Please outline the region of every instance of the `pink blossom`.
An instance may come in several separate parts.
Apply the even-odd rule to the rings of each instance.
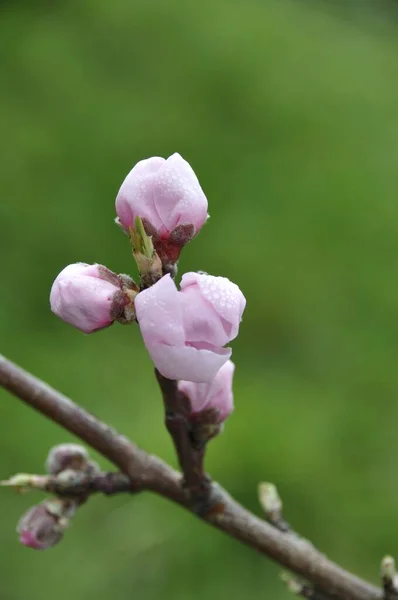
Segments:
[[[233,400],[232,383],[235,366],[231,360],[228,360],[220,369],[214,378],[209,383],[196,383],[189,381],[179,381],[178,386],[179,390],[185,394],[190,401],[192,413],[194,415],[208,409],[215,409],[219,412],[217,421],[220,423],[230,415],[233,410]]]
[[[115,294],[120,291],[116,275],[100,265],[90,265],[83,263],[76,263],[68,266],[58,275],[53,284],[50,295],[50,302],[52,311],[63,320],[86,333],[90,333],[108,326],[113,322],[111,314]]]
[[[172,379],[200,382],[210,382],[230,357],[232,352],[230,348],[222,348],[225,344],[234,339],[237,335],[245,304],[245,298],[237,285],[222,277],[215,277],[200,273],[186,273],[182,279],[180,292],[169,275],[166,275],[150,288],[138,294],[135,300],[136,314],[146,347],[156,367],[163,376]]]
[[[121,224],[127,232],[130,228],[135,228],[135,219],[138,215],[150,228],[149,235],[156,234],[164,239],[168,238],[177,228],[176,237],[181,238],[182,226],[190,226],[189,239],[178,240],[183,243],[190,239],[200,230],[207,218],[207,199],[191,166],[177,152],[168,158],[154,157],[143,160],[137,163],[124,180],[116,198],[116,210]],[[183,238],[188,236],[185,231]]]

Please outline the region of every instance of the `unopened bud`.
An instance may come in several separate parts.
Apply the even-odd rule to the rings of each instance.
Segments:
[[[47,501],[45,501],[38,505],[34,506],[25,513],[20,520],[17,527],[17,531],[20,535],[19,541],[24,545],[39,550],[44,550],[54,546],[63,538],[63,528],[59,522],[59,518],[50,512],[47,507]]]
[[[154,157],[138,162],[127,176],[118,193],[116,201],[116,209],[121,226],[128,232],[136,227],[136,216],[140,217],[145,227],[147,234],[152,237],[154,247],[161,259],[165,272],[171,272],[173,264],[177,262],[182,247],[197,234],[207,219],[207,199],[192,168],[179,154],[175,153],[167,159],[159,157]]]
[[[398,575],[396,571],[395,561],[392,556],[387,555],[382,559],[380,573],[383,585],[387,598],[391,596],[395,597],[398,593]]]
[[[282,501],[274,484],[267,482],[261,482],[258,487],[258,494],[260,503],[264,510],[267,520],[275,527],[281,531],[286,532],[291,531],[288,523],[284,520],[282,512],[283,508]],[[310,542],[297,536],[296,535],[297,543],[303,544],[307,548],[311,546]]]
[[[135,316],[132,312],[133,300],[136,294],[130,286],[126,291],[123,279],[105,267],[97,264],[91,265],[83,263],[76,263],[68,266],[58,275],[53,284],[50,296],[50,302],[52,311],[63,320],[85,333],[91,333],[109,326],[116,320],[125,322],[134,320]]]
[[[382,577],[393,578],[396,573],[395,562],[394,558],[390,556],[386,556],[382,559],[381,566],[381,573]]]
[[[282,501],[274,484],[266,482],[261,482],[258,487],[258,491],[260,503],[264,510],[267,516],[280,517],[282,510]]]
[[[46,460],[45,467],[48,473],[55,475],[67,469],[84,470],[88,463],[89,457],[87,450],[81,445],[70,443],[66,443],[52,447]]]
[[[229,359],[218,371],[213,379],[208,383],[198,383],[190,381],[180,380],[178,384],[178,389],[189,399],[193,422],[201,422],[207,425],[219,425],[233,412],[233,395],[232,386],[235,364]]]

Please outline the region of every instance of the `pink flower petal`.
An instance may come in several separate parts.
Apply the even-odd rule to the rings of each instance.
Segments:
[[[230,338],[226,332],[223,321],[219,316],[212,306],[201,293],[197,285],[188,286],[180,293],[183,309],[183,318],[186,338],[187,342],[195,343],[196,342],[206,342],[216,346],[223,346],[229,342]]]
[[[232,361],[228,361],[218,372],[215,378],[215,384],[208,402],[205,408],[216,408],[219,412],[219,418],[220,422],[224,421],[232,412],[234,407],[233,402],[232,384],[235,367],[234,363]]]
[[[157,368],[162,375],[170,379],[183,379],[196,382],[206,382],[211,381],[222,366],[231,356],[232,350],[228,348],[221,348],[214,351],[203,349],[199,350],[191,346],[170,346],[150,340],[144,338],[144,342],[151,357]]]
[[[183,275],[180,286],[182,291],[186,290],[189,286],[198,285],[203,296],[211,305],[219,316],[226,322],[225,330],[229,341],[233,340],[237,336],[241,319],[246,302],[245,298],[238,286],[225,277],[217,277],[201,273],[190,272]]]
[[[163,225],[156,208],[154,198],[154,187],[157,173],[166,162],[164,158],[158,157],[154,157],[140,161],[134,166],[123,182],[116,199],[116,210],[122,225],[127,231],[130,227],[135,228],[135,218],[138,216],[149,221],[155,229],[160,229]]]
[[[185,341],[185,334],[183,326],[183,320],[179,293],[174,282],[171,278],[169,273],[159,280],[156,284],[145,290],[139,293],[135,300],[135,308],[137,318],[144,341],[148,336],[154,341],[175,345],[184,345]]]
[[[175,229],[178,225],[187,224],[193,224],[196,232],[206,222],[208,203],[197,178],[189,163],[182,158],[177,152],[171,156],[157,173],[154,191],[155,206],[160,217],[163,223],[169,232]]]
[[[219,422],[221,422],[229,416],[233,409],[233,402],[232,383],[235,366],[229,359],[220,369],[215,376],[214,379],[207,383],[196,383],[189,381],[179,381],[178,386],[181,391],[190,399],[191,409],[194,414],[213,407],[219,411]]]
[[[78,262],[73,264],[67,265],[58,275],[57,279],[64,278],[68,278],[72,276],[88,275],[91,276],[98,277],[99,275],[98,269],[98,265],[91,265],[82,262]]]
[[[212,386],[214,379],[209,382],[205,383],[196,383],[191,381],[181,380],[178,382],[178,386],[179,390],[187,396],[190,402],[191,410],[193,414],[199,413],[204,409],[206,404],[208,400],[208,396]]]

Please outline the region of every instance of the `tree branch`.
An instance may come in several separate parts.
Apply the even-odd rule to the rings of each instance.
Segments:
[[[135,490],[150,490],[168,498],[192,511],[187,493],[182,486],[180,475],[158,458],[148,454],[111,428],[78,406],[69,399],[5,358],[0,356],[0,385],[22,400],[84,441],[112,462],[129,477]],[[268,556],[277,562],[305,578],[321,588],[326,592],[343,600],[382,600],[382,590],[357,577],[335,564],[314,548],[287,534],[281,532],[248,511],[230,497],[228,493],[216,484],[212,484],[212,489],[219,499],[217,509],[200,516],[203,520],[245,544]]]
[[[161,390],[165,409],[165,425],[173,441],[181,470],[183,474],[183,484],[189,494],[196,512],[200,513],[206,510],[211,502],[210,498],[212,489],[210,478],[205,475],[204,468],[205,442],[196,448],[190,436],[189,416],[191,410],[188,398],[178,390],[178,385],[176,381],[165,378],[156,368],[155,374]]]

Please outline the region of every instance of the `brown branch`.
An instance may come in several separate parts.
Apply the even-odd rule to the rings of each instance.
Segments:
[[[155,368],[155,375],[162,393],[165,411],[165,425],[173,441],[181,470],[183,474],[183,484],[189,494],[194,510],[199,513],[206,512],[209,506],[212,488],[210,479],[204,472],[205,443],[198,446],[194,445],[190,433],[189,417],[190,409],[189,400],[179,391],[177,382],[166,378]]]
[[[157,457],[148,454],[133,444],[126,438],[79,407],[69,399],[0,355],[0,384],[16,396],[90,445],[111,461],[130,478],[135,490],[150,490],[168,498],[189,509],[187,494],[181,485],[181,478],[178,474]],[[382,600],[382,590],[350,573],[329,560],[317,550],[279,531],[241,506],[216,484],[212,484],[212,488],[219,497],[219,510],[200,517],[205,521],[234,538],[264,554],[318,586],[326,592],[343,600]]]

